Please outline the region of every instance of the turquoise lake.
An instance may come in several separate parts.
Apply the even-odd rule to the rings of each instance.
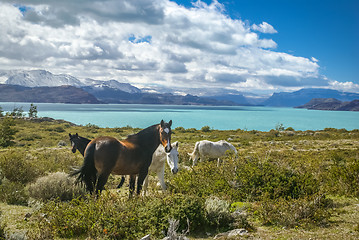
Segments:
[[[276,125],[281,124],[286,128],[291,127],[297,130],[321,130],[325,128],[344,128],[348,130],[359,129],[359,112],[331,111],[322,111],[290,108],[234,106],[195,106],[161,105],[107,104],[68,104],[34,103],[37,107],[39,117],[50,117],[56,119],[63,119],[81,125],[94,124],[101,127],[120,127],[129,126],[143,128],[158,123],[163,119],[166,121],[173,120],[173,128],[179,127],[200,129],[204,126],[208,126],[214,129],[224,130],[237,129],[267,131],[275,129]],[[5,102],[0,104],[4,112],[11,111],[16,107],[22,107],[26,115],[28,111],[31,103],[11,103]]]

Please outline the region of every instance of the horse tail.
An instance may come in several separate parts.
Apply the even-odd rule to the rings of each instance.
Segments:
[[[198,150],[200,142],[196,142],[194,149],[192,153],[188,153],[189,156],[193,157],[197,154],[199,153],[199,148]]]
[[[94,159],[94,155],[96,144],[94,143],[89,143],[86,149],[84,158],[84,162],[80,169],[78,169],[74,171],[70,174],[70,176],[74,176],[78,175],[77,180],[78,183],[83,183],[86,185],[86,189],[91,193],[94,191],[94,187],[96,183],[97,175],[97,171],[95,167]]]

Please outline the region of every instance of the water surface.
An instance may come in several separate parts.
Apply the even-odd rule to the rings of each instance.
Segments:
[[[359,112],[339,111],[323,111],[289,108],[267,107],[229,106],[194,106],[172,105],[154,105],[132,104],[71,104],[49,103],[34,103],[37,107],[39,117],[49,117],[57,119],[63,119],[81,125],[93,124],[103,127],[120,127],[129,126],[143,128],[158,123],[163,119],[167,121],[173,119],[173,127],[195,128],[200,129],[204,126],[208,126],[214,129],[224,130],[237,129],[267,131],[274,129],[278,124],[282,124],[286,127],[291,127],[297,130],[319,130],[330,127],[339,129],[344,128],[348,130],[359,129]],[[0,103],[3,111],[10,111],[17,107],[22,107],[26,115],[30,107],[30,103]]]

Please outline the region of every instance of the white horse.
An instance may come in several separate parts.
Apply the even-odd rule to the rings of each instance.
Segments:
[[[226,152],[226,151],[230,151],[234,152],[235,155],[237,155],[237,151],[233,145],[224,140],[221,140],[217,142],[212,142],[207,140],[204,140],[196,142],[193,152],[189,154],[193,162],[192,166],[196,165],[198,159],[202,160],[207,159],[216,158],[218,159],[217,166],[219,166],[220,161],[220,157],[224,156]]]
[[[166,153],[163,147],[164,146],[159,146],[154,153],[152,157],[152,162],[149,168],[148,172],[151,173],[155,172],[156,173],[160,183],[162,190],[166,190],[167,188],[164,179],[165,163],[167,159],[167,163],[170,168],[172,173],[175,174],[178,172],[178,142],[175,142],[171,144],[172,148],[170,152]],[[147,189],[148,185],[148,174],[145,179],[144,181],[143,188],[143,192],[145,193]]]

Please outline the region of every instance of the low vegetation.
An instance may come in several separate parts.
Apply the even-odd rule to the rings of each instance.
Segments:
[[[102,195],[98,198],[86,194],[82,186],[73,184],[75,180],[67,177],[72,168],[82,164],[83,158],[79,153],[73,154],[70,150],[68,133],[76,133],[87,138],[92,138],[102,135],[108,135],[123,139],[128,135],[140,131],[131,127],[117,128],[101,128],[92,124],[81,126],[58,120],[30,118],[12,118],[8,116],[0,119],[0,126],[9,125],[0,131],[11,131],[13,138],[9,139],[11,144],[1,145],[0,152],[0,239],[22,239],[61,239],[65,238],[80,239],[138,239],[150,233],[153,239],[161,239],[167,236],[186,236],[190,238],[212,239],[216,234],[237,228],[245,229],[247,238],[280,239],[293,238],[297,239],[322,237],[328,239],[355,239],[359,237],[359,215],[357,210],[359,193],[359,130],[348,131],[344,129],[326,129],[319,131],[296,131],[292,128],[284,128],[280,123],[268,132],[239,130],[219,131],[206,126],[199,130],[180,127],[175,129],[171,140],[180,142],[180,171],[174,176],[166,169],[167,192],[162,192],[156,185],[156,177],[150,176],[150,183],[147,196],[128,197],[128,190],[125,186],[119,191],[115,189],[119,181],[119,177],[111,176]],[[217,167],[217,161],[200,162],[194,168],[186,153],[192,152],[195,142],[204,139],[215,141],[223,139],[231,142],[238,149],[238,157],[229,154],[224,157],[221,165]]]

